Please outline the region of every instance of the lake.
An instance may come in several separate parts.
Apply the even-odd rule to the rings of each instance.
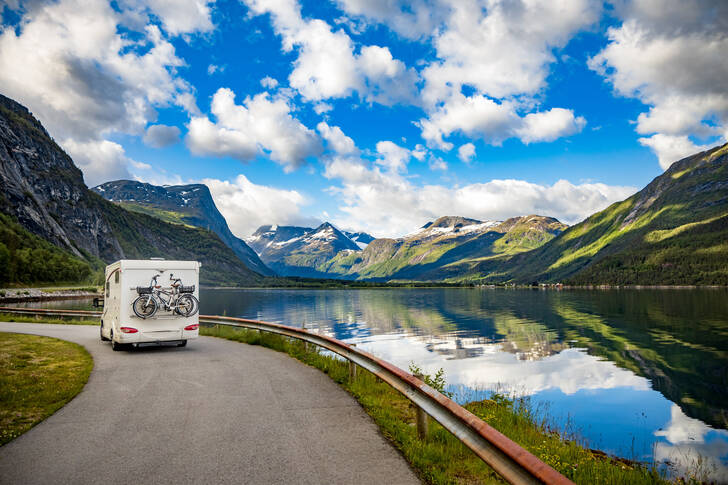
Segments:
[[[459,402],[486,397],[494,390],[528,397],[534,407],[592,447],[626,458],[644,461],[671,462],[674,469],[696,471],[713,480],[728,483],[728,290],[553,290],[448,288],[404,289],[383,288],[350,290],[202,289],[200,296],[202,313],[251,318],[306,328],[342,339],[406,369],[414,362],[429,374],[443,368],[449,387]],[[81,304],[67,301],[68,307]]]

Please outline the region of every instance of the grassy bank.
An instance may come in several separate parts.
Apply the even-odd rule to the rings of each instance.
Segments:
[[[348,379],[348,362],[320,353],[318,348],[293,339],[256,331],[222,327],[201,327],[201,334],[219,337],[254,345],[260,345],[289,354],[300,361],[323,371],[355,397],[379,426],[381,431],[405,457],[423,480],[431,484],[477,484],[504,483],[494,472],[439,424],[432,421],[427,441],[418,440],[415,424],[415,410],[409,401],[385,383],[378,382],[373,375],[360,369],[353,381]],[[465,407],[566,476],[578,484],[639,484],[668,483],[653,469],[609,458],[584,448],[575,443],[561,438],[559,434],[550,430],[544,421],[538,418],[524,402],[510,400],[500,395],[490,400],[471,403]]]
[[[12,440],[52,414],[79,393],[87,381],[93,366],[92,358],[82,346],[72,343],[48,337],[0,332],[0,446]]]
[[[90,317],[85,319],[77,317],[70,318],[61,317],[53,318],[41,316],[33,316],[8,313],[0,313],[0,321],[9,322],[31,323],[50,324],[83,325],[100,325],[100,320],[98,316]]]

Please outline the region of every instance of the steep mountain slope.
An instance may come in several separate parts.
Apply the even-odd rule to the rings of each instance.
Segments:
[[[385,280],[395,279],[440,280],[459,275],[473,264],[472,260],[493,259],[500,260],[510,255],[530,250],[543,244],[564,230],[566,226],[553,218],[533,215],[509,219],[505,222],[493,221],[481,221],[454,216],[442,217],[425,225],[418,231],[398,239],[375,239],[362,251],[339,254],[327,267],[319,269],[360,279]]]
[[[116,203],[131,211],[149,214],[168,222],[204,228],[213,231],[238,257],[247,267],[263,275],[272,275],[273,273],[260,259],[256,253],[242,240],[236,237],[230,230],[226,221],[217,208],[207,186],[202,184],[194,184],[162,187],[135,181],[121,180],[104,183],[91,189],[106,199]]]
[[[254,284],[262,280],[260,275],[248,269],[222,241],[211,231],[166,223],[151,216],[129,212],[103,199],[85,186],[81,172],[67,155],[51,138],[39,122],[23,106],[0,94],[0,210],[23,228],[96,267],[102,264],[99,260],[109,262],[122,258],[145,258],[155,256],[178,259],[195,259],[202,262],[201,282],[208,284]]]
[[[93,264],[74,255],[29,232],[19,224],[9,215],[0,213],[0,284],[15,283],[29,284],[46,283],[98,283],[94,274],[97,269]]]
[[[359,246],[360,249],[364,249],[367,245],[375,239],[375,238],[368,234],[363,232],[352,232],[342,231],[348,238]]]
[[[260,256],[263,261],[277,273],[283,276],[328,277],[332,276],[318,269],[342,251],[357,251],[360,247],[339,230],[329,223],[324,223],[316,229],[292,226],[262,226],[246,241]]]
[[[668,285],[691,284],[728,284],[728,144],[679,160],[639,192],[624,201],[616,203],[563,232],[560,236],[535,251],[514,257],[505,264],[482,263],[472,268],[472,273],[494,279],[528,282],[563,281],[576,284],[664,284]]]

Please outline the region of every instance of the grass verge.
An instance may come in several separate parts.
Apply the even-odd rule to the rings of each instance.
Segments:
[[[52,324],[81,325],[100,325],[100,317],[96,316],[87,318],[72,317],[62,317],[52,318],[40,316],[35,316],[21,315],[9,313],[0,313],[0,321],[9,322],[29,323]]]
[[[348,375],[348,362],[320,352],[318,347],[293,339],[254,330],[212,326],[200,328],[200,335],[214,336],[249,344],[262,346],[287,353],[293,357],[324,372],[356,398],[377,424],[385,437],[401,452],[421,478],[428,484],[479,484],[504,483],[495,472],[438,423],[432,421],[427,440],[423,441],[418,438],[415,424],[416,412],[410,401],[369,372],[359,369],[356,379],[350,381]],[[572,441],[566,440],[548,428],[545,421],[538,419],[524,401],[512,400],[495,395],[493,399],[466,404],[466,408],[578,484],[641,484],[670,483],[655,469],[610,458],[585,448]]]
[[[22,334],[0,332],[0,447],[22,434],[55,412],[79,393],[87,381],[93,366],[92,358],[86,350],[80,345],[48,337]]]

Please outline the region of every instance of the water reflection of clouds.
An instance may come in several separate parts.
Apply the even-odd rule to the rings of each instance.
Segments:
[[[700,481],[724,483],[728,483],[728,467],[724,464],[728,456],[728,431],[713,429],[700,421],[686,416],[678,406],[673,404],[671,408],[671,421],[665,426],[653,434],[658,437],[665,438],[656,443],[654,459],[659,462],[668,462],[682,474],[692,476]]]
[[[536,360],[521,360],[518,355],[502,351],[502,343],[490,343],[471,345],[467,348],[470,358],[462,359],[444,357],[442,352],[434,351],[440,346],[451,346],[453,350],[457,350],[455,342],[444,343],[436,339],[397,334],[393,335],[377,335],[359,340],[359,346],[383,359],[406,369],[412,361],[429,373],[434,373],[440,368],[444,368],[449,384],[466,386],[473,389],[510,388],[526,394],[533,394],[543,390],[556,388],[568,395],[582,389],[604,389],[620,387],[629,387],[639,390],[650,389],[648,380],[607,361],[602,360],[577,349],[570,349]]]

